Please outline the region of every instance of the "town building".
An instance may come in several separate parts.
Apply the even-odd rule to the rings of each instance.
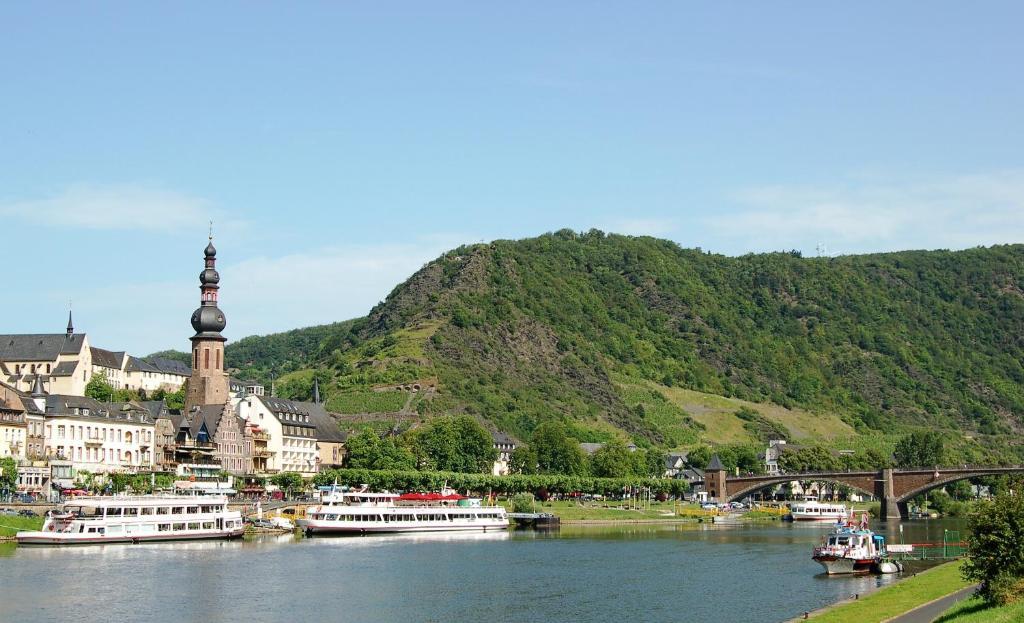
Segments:
[[[7,384],[20,391],[27,392],[32,390],[37,376],[43,376],[47,392],[74,395],[84,395],[85,387],[92,375],[91,349],[86,334],[75,334],[70,312],[67,328],[64,334],[16,334],[0,335],[0,373]]]
[[[510,436],[506,433],[500,431],[492,433],[493,447],[498,453],[492,469],[492,475],[505,475],[509,474],[509,466],[512,454],[517,446],[517,442]]]
[[[191,376],[192,370],[189,366],[179,361],[163,358],[152,358],[144,360],[136,357],[129,356],[125,365],[125,389],[140,390],[149,395],[158,390],[162,390],[169,393],[177,392]]]
[[[318,469],[332,469],[342,467],[346,453],[345,444],[349,433],[340,429],[337,419],[326,411],[322,404],[317,400],[312,403],[296,403],[301,407],[305,407],[309,412],[311,419],[315,426],[316,442],[318,457]],[[318,387],[314,394],[315,398],[319,398]]]
[[[28,427],[25,407],[23,403],[23,395],[6,384],[0,384],[0,457],[10,457],[20,460],[26,457],[27,447]]]
[[[310,477],[318,472],[319,454],[317,447],[317,430],[315,421],[310,414],[309,403],[303,403],[271,397],[251,395],[238,402],[238,415],[261,431],[269,435],[266,445],[268,455],[266,463],[267,472],[282,471],[293,471]]]
[[[44,400],[44,457],[70,462],[74,471],[85,470],[96,473],[151,471],[153,464],[154,424],[148,410],[135,403],[102,403],[87,397],[56,394],[47,394]]]

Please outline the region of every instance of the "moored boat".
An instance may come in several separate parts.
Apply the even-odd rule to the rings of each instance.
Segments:
[[[364,489],[359,491],[332,491],[325,493],[321,504],[307,509],[305,518],[296,521],[307,535],[330,533],[366,534],[371,533],[471,531],[503,530],[508,528],[509,522],[505,509],[499,506],[483,506],[478,498],[467,498],[450,491],[439,493],[409,493],[401,495],[387,492],[369,492]]]
[[[835,522],[839,520],[845,520],[848,514],[848,510],[846,506],[842,504],[825,504],[814,501],[808,501],[791,504],[790,512],[784,519],[792,521],[828,521]]]
[[[15,537],[19,545],[69,545],[205,539],[221,539],[239,537],[245,532],[241,514],[228,509],[226,497],[222,496],[102,496],[78,498],[47,514],[41,531],[19,531]]]
[[[859,527],[849,523],[838,526],[823,538],[821,545],[813,550],[812,558],[824,567],[828,575],[859,573],[866,573],[880,570],[880,565],[886,555],[884,537],[876,534],[863,525]]]

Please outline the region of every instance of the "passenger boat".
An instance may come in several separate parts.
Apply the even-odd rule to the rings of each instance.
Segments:
[[[886,555],[884,537],[875,534],[862,523],[859,527],[850,522],[839,525],[823,538],[821,546],[814,548],[812,558],[824,567],[828,575],[859,573],[865,573],[873,571],[885,571],[879,567]]]
[[[63,505],[61,510],[48,512],[41,531],[21,531],[15,536],[19,545],[67,545],[203,539],[223,539],[241,536],[245,530],[240,512],[228,510],[227,498],[223,496],[158,496],[102,496],[78,498]]]
[[[824,504],[814,501],[794,503],[791,507],[790,513],[784,518],[791,521],[829,521],[833,522],[845,520],[849,512],[846,506],[842,504]]]
[[[472,531],[506,530],[510,523],[505,510],[499,506],[482,506],[480,499],[464,497],[449,490],[441,493],[407,493],[402,495],[386,492],[369,492],[364,489],[359,491],[331,491],[324,494],[321,504],[307,509],[306,516],[296,522],[307,535],[330,533],[364,534],[369,533]]]

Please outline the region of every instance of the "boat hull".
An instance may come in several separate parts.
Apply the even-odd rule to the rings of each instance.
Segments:
[[[302,530],[308,535],[319,534],[358,534],[381,533],[411,533],[434,532],[479,532],[507,530],[509,526],[508,522],[478,522],[462,524],[430,525],[400,525],[394,524],[372,525],[336,522],[322,520],[300,519],[297,523]]]
[[[244,527],[238,529],[203,532],[195,532],[180,534],[150,534],[107,536],[107,535],[77,533],[69,534],[35,531],[17,533],[16,540],[19,546],[63,546],[109,544],[125,543],[134,544],[146,542],[223,539],[240,538],[244,533]]]
[[[823,566],[828,575],[858,574],[871,572],[876,562],[874,559],[863,559],[827,556],[817,556],[813,559]]]

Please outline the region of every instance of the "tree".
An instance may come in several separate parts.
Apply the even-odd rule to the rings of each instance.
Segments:
[[[811,446],[793,450],[784,450],[778,460],[779,468],[785,473],[799,473],[833,471],[839,469],[841,463],[839,459],[828,450],[820,446]]]
[[[569,436],[566,428],[563,424],[555,422],[547,422],[537,427],[531,438],[531,445],[536,454],[539,473],[575,475],[585,475],[587,467],[586,455],[575,439]]]
[[[537,470],[537,455],[530,446],[524,444],[517,447],[511,454],[509,462],[509,469],[511,473],[520,474],[535,474]]]
[[[473,473],[490,472],[497,455],[491,436],[474,418],[467,416],[435,418],[413,435],[413,449],[419,467],[431,470]]]
[[[407,449],[396,444],[394,438],[381,439],[377,434],[370,429],[366,429],[350,437],[345,444],[348,450],[346,458],[347,467],[378,470],[413,470],[416,466],[416,460],[413,454]]]
[[[944,458],[944,442],[943,435],[936,431],[916,431],[899,440],[895,446],[894,457],[897,466],[905,468],[912,467],[928,467],[942,465]]]
[[[531,513],[535,511],[535,499],[532,493],[526,492],[516,494],[516,495],[511,498],[511,511],[517,513]]]
[[[304,486],[304,481],[300,473],[288,471],[284,471],[273,475],[271,478],[271,483],[283,490],[287,492],[288,496],[292,495],[294,491],[301,490]]]
[[[700,469],[705,469],[710,461],[713,452],[709,446],[699,446],[689,451],[687,457],[687,463],[692,467]]]
[[[0,459],[0,493],[5,497],[9,495],[15,491],[18,475],[18,469],[17,462],[11,457],[4,457]]]
[[[590,474],[596,477],[611,478],[625,478],[635,474],[635,463],[633,455],[621,440],[612,440],[593,453],[590,458]]]
[[[85,396],[101,402],[110,402],[114,395],[114,389],[107,379],[105,374],[99,373],[94,373],[85,388]]]
[[[1024,592],[1024,524],[1021,520],[1024,515],[1024,495],[1021,491],[1022,483],[1017,482],[1011,491],[1000,492],[993,500],[979,502],[969,514],[968,558],[963,571],[965,579],[982,583],[977,593],[987,602],[1001,605],[1020,597]]]

